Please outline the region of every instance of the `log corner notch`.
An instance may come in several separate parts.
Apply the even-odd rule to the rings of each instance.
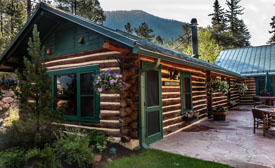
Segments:
[[[105,41],[104,41],[102,46],[105,50],[106,49],[114,51],[117,51],[123,53],[127,53],[127,54],[131,52],[132,50],[131,48],[126,46],[121,46],[123,45],[113,42],[112,42],[108,40],[107,40]]]

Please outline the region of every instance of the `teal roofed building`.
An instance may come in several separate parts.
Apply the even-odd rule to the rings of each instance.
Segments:
[[[275,95],[275,44],[270,44],[272,45],[267,45],[251,47],[235,49],[223,50],[218,57],[216,61],[216,64],[228,70],[238,73],[243,76],[249,78],[252,83],[253,79],[255,83],[255,94],[260,95],[264,92],[265,88],[265,76],[267,71],[270,76],[273,91],[273,95]],[[250,93],[253,94],[253,92]]]

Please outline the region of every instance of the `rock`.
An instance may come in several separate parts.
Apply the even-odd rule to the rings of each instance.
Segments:
[[[93,160],[95,162],[100,162],[102,158],[102,155],[96,155]]]
[[[106,162],[107,161],[109,163],[113,161],[111,158],[107,158]]]
[[[13,91],[9,91],[5,93],[1,96],[5,97],[9,97],[14,96],[14,92]]]
[[[3,105],[2,107],[3,109],[7,109],[11,106],[7,103]]]
[[[11,97],[6,97],[1,100],[5,103],[9,103],[13,102],[14,99]]]

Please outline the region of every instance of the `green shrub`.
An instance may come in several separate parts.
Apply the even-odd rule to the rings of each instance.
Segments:
[[[23,167],[25,163],[25,159],[24,154],[25,150],[20,148],[12,148],[10,149],[0,153],[0,167],[3,168],[21,168]]]
[[[97,149],[101,152],[105,149],[107,148],[107,139],[104,133],[105,132],[94,130],[91,131],[87,133],[89,134],[87,134],[89,138],[91,141],[91,142],[96,148]]]
[[[53,145],[55,149],[56,153],[57,159],[64,160],[64,162],[70,166],[76,165],[80,168],[90,167],[93,163],[94,154],[93,153],[93,148],[90,148],[89,145],[90,140],[86,134],[76,129],[72,129],[70,130],[66,130],[66,133],[62,132],[64,131],[59,131],[56,135],[57,140],[56,141]]]
[[[46,145],[42,150],[36,147],[31,149],[26,152],[25,157],[26,162],[27,166],[27,167],[31,167],[48,168],[52,168],[61,167],[60,162],[56,160],[56,158],[55,153],[53,148],[48,145]]]
[[[18,120],[17,121],[13,121],[13,124],[4,132],[0,132],[1,139],[3,144],[6,148],[19,146],[23,146],[29,148],[33,148],[31,147],[37,146],[42,148],[47,143],[53,142],[54,136],[52,132],[55,128],[52,128],[48,127],[42,130],[38,133],[37,132],[35,128],[35,122],[30,121]]]

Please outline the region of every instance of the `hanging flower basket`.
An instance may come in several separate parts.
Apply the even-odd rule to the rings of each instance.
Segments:
[[[236,83],[234,87],[239,93],[240,94],[244,95],[247,91],[248,89],[247,85],[243,83]]]
[[[212,80],[208,83],[207,90],[208,88],[208,93],[212,93],[217,91],[223,93],[221,94],[226,95],[229,91],[229,86],[227,82],[225,81],[218,80],[216,79],[217,80]]]
[[[100,93],[104,93],[109,94],[119,93],[122,91],[124,91],[125,85],[125,83],[122,78],[122,75],[117,73],[113,73],[109,71],[104,71],[95,76],[94,83],[94,88],[96,92],[100,94]]]

